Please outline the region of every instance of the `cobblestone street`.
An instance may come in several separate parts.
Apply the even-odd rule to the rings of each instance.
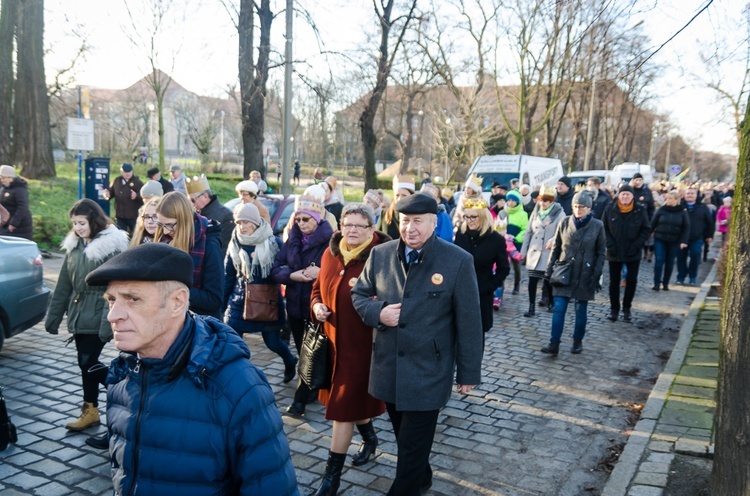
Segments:
[[[589,319],[583,354],[571,355],[573,311],[569,309],[560,355],[554,359],[538,351],[549,339],[551,314],[538,307],[535,318],[523,318],[528,302],[525,278],[519,295],[511,295],[512,275],[506,283],[506,298],[487,337],[482,384],[467,397],[454,396],[441,413],[431,459],[435,478],[430,495],[599,495],[637,417],[637,406],[644,403],[670,355],[683,319],[699,288],[673,285],[670,291],[652,292],[652,264],[642,262],[631,323],[606,321],[609,305],[606,294],[608,270],[605,266],[604,289],[589,306]],[[104,431],[104,426],[81,433],[69,433],[63,425],[78,415],[82,396],[74,345],[64,346],[69,336],[63,329],[57,337],[46,333],[41,324],[9,340],[0,354],[0,382],[5,388],[6,404],[19,432],[19,442],[0,453],[0,492],[5,496],[21,494],[56,495],[89,495],[112,494],[107,454],[84,445],[85,437]],[[309,404],[305,418],[283,417],[301,493],[305,494],[322,476],[330,441],[331,423],[325,420],[322,404]],[[386,414],[374,421],[381,442],[375,459],[363,467],[345,466],[340,493],[351,496],[385,494],[394,475],[396,446]],[[265,348],[260,336],[245,337],[252,351],[252,361],[266,373],[275,392],[281,413],[292,401],[295,383],[282,384],[283,362]],[[62,259],[45,260],[45,271],[51,288]],[[111,343],[105,347],[103,360],[106,364],[117,352]],[[698,278],[701,282],[713,264],[702,263]],[[356,435],[349,454],[355,453],[360,438]],[[102,413],[105,397],[103,391],[99,398]]]

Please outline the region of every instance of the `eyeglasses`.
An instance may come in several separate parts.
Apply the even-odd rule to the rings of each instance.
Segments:
[[[578,204],[574,204],[573,206],[572,204],[572,208],[582,209],[586,209],[591,208],[585,205]]]
[[[295,218],[295,222],[298,223],[305,223],[309,222],[312,218],[313,217],[304,217],[296,216]]]
[[[250,192],[243,191],[239,194],[243,197],[250,197],[255,198],[253,197],[257,196]]]
[[[463,218],[468,221],[469,220],[476,220],[480,217],[477,215],[464,215]]]
[[[160,227],[166,231],[174,232],[176,227],[177,223],[175,223],[165,224],[158,221],[156,221],[157,226]]]
[[[342,224],[342,228],[346,230],[363,230],[367,229],[371,227],[370,225],[347,224]]]
[[[194,197],[190,197],[190,201],[194,203],[202,196],[207,193],[203,192]]]
[[[143,221],[152,222],[157,222],[158,218],[156,215],[144,215],[142,218],[145,220]]]

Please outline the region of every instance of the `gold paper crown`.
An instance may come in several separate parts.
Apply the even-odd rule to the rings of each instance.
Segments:
[[[415,180],[412,176],[404,175],[400,176],[396,175],[393,179],[393,190],[396,191],[403,188],[409,190],[413,192],[416,188],[415,184]]]
[[[479,197],[480,198],[467,198],[464,203],[464,209],[474,209],[479,210],[489,208],[486,202],[483,198]]]
[[[465,187],[472,186],[473,186],[473,189],[478,189],[480,192],[482,189],[482,177],[475,174],[471,174],[465,183]]]
[[[186,189],[188,195],[202,192],[211,189],[205,175],[201,174],[201,176],[195,176],[191,179],[192,178],[186,178]]]
[[[539,192],[539,198],[541,199],[545,196],[554,200],[555,196],[555,189],[550,186],[541,185]]]
[[[314,196],[312,195],[305,194],[298,196],[295,200],[295,211],[300,211],[300,210],[323,213],[324,209],[323,203]]]
[[[428,194],[433,197],[437,200],[440,198],[440,191],[438,187],[431,183],[422,183],[420,188],[420,192]]]

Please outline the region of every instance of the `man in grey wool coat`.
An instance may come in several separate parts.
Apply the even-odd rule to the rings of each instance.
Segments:
[[[366,324],[375,327],[369,389],[370,394],[385,402],[397,441],[398,453],[396,475],[388,495],[416,495],[432,486],[432,474],[429,459],[439,412],[449,399],[455,382],[457,392],[465,396],[480,382],[483,341],[477,283],[472,255],[459,248],[438,238],[434,233],[437,222],[437,203],[427,195],[418,193],[400,200],[395,207],[399,215],[400,238],[373,248],[365,267],[352,290],[352,298],[355,308]]]

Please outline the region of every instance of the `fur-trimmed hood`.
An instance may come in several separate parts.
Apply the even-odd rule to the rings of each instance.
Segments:
[[[126,232],[118,229],[115,225],[110,225],[101,232],[89,243],[84,247],[83,252],[87,259],[94,261],[98,261],[103,260],[114,253],[124,252],[129,247],[129,240]],[[76,248],[81,240],[73,231],[70,231],[61,244],[61,248],[69,253]]]
[[[366,261],[369,256],[370,249],[377,244],[382,244],[393,239],[387,234],[376,229],[373,234],[380,240],[375,243],[371,243],[371,246],[361,252],[357,256],[356,260],[361,261]],[[343,236],[342,231],[336,231],[331,238],[329,246],[332,254],[337,258],[341,255],[339,244]]]

